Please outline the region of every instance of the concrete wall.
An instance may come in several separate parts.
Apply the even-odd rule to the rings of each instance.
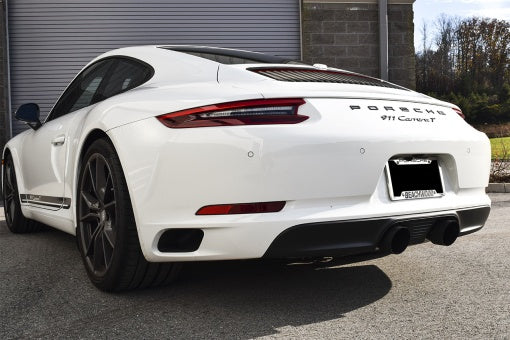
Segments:
[[[303,58],[305,62],[314,63],[321,63],[377,77],[380,75],[379,56],[379,32],[378,9],[377,1],[366,0],[370,3],[342,3],[325,1],[310,1],[304,0],[302,6],[302,15],[303,19],[302,28]],[[415,83],[414,31],[412,1],[408,4],[394,4],[390,2],[388,6],[389,62],[389,80],[398,84],[415,89]]]

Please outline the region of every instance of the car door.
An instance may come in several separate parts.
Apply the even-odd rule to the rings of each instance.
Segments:
[[[21,202],[40,208],[55,210],[70,207],[70,197],[64,197],[65,183],[65,172],[70,138],[69,131],[77,131],[71,127],[77,122],[76,115],[86,115],[93,104],[104,99],[99,93],[103,83],[109,75],[114,61],[110,59],[105,59],[91,65],[84,70],[75,78],[64,92],[48,116],[45,122],[39,129],[30,131],[25,138],[22,149],[21,156],[25,192],[20,194]]]

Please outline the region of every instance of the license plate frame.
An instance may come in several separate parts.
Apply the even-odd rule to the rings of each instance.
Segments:
[[[409,200],[433,198],[439,198],[443,197],[445,193],[443,176],[441,166],[437,159],[431,158],[420,158],[406,159],[398,158],[396,159],[390,159],[387,163],[385,167],[388,191],[391,200],[395,201],[404,200]],[[416,176],[422,177],[416,184],[411,180]]]

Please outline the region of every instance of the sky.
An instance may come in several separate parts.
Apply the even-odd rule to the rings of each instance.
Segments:
[[[422,50],[423,43],[422,41],[423,33],[422,35],[423,22],[426,22],[430,33],[434,29],[435,23],[438,17],[443,13],[449,16],[457,16],[462,18],[476,16],[494,18],[510,21],[510,0],[416,0],[413,6],[414,12],[415,36],[415,45],[416,51]]]

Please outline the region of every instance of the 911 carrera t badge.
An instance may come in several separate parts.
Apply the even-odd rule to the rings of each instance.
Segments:
[[[416,122],[434,122],[436,118],[431,117],[429,118],[412,117],[402,116],[392,116],[382,115],[381,118],[382,120],[395,121],[395,120],[409,122],[413,121]]]

